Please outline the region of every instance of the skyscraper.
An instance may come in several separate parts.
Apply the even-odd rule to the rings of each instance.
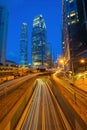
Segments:
[[[47,48],[46,33],[46,26],[43,18],[42,15],[38,15],[40,16],[35,17],[33,21],[33,25],[32,36],[32,65],[36,67],[38,67],[42,65],[46,65],[46,60],[47,50],[46,52]]]
[[[20,45],[20,64],[21,66],[25,66],[28,65],[28,30],[27,23],[22,23],[21,32]]]
[[[47,66],[48,68],[52,68],[53,66],[53,61],[52,52],[52,48],[50,43],[47,43],[47,57],[46,55],[47,59],[46,57],[47,61]]]
[[[63,50],[63,54],[65,58],[69,60],[69,62],[73,62],[73,64],[77,64],[76,63],[80,57],[85,57],[84,49],[85,51],[87,48],[87,9],[86,4],[87,4],[85,0],[62,0],[63,14],[63,33],[62,33],[63,35],[62,40]],[[74,66],[75,68],[76,70],[76,65]],[[87,54],[87,51],[86,52]]]
[[[6,8],[2,6],[0,6],[0,64],[1,62],[4,66],[5,65],[6,57],[6,47],[7,37],[8,23],[8,12],[7,8]]]

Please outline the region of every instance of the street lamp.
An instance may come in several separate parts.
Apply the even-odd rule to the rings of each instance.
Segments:
[[[59,59],[59,62],[63,67],[64,70],[64,62],[65,64],[64,58],[60,58],[62,59]]]
[[[80,60],[81,63],[85,63],[85,60],[83,59]]]
[[[62,64],[64,64],[64,60],[62,59],[61,59],[58,61]]]
[[[80,63],[84,64],[84,67],[86,71],[85,63],[85,60],[83,58],[82,60],[81,58]]]

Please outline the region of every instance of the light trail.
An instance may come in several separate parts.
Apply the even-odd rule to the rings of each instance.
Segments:
[[[33,99],[33,101],[30,106],[29,111],[26,116],[27,116],[27,117],[22,126],[21,130],[64,130],[69,129],[67,130],[72,130],[72,129],[64,114],[61,109],[51,89],[52,85],[50,81],[48,80],[50,79],[46,79],[42,78],[44,79],[38,79],[34,82],[38,82],[37,83],[35,91],[35,96],[34,94],[32,101]],[[39,113],[41,112],[41,117]],[[66,123],[68,124],[65,124]]]

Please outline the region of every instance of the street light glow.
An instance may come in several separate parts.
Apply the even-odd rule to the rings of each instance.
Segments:
[[[61,59],[58,61],[62,64],[64,64],[64,60],[62,59]]]
[[[83,59],[79,61],[82,63],[84,63],[86,61]]]

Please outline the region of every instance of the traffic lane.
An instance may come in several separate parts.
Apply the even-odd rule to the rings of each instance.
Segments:
[[[35,125],[35,128],[37,123],[35,124],[33,123],[35,123],[35,120],[37,116],[38,113],[35,112],[38,111],[39,107],[38,109],[38,105],[40,98],[40,96],[39,95],[41,90],[39,85],[38,87],[35,88],[33,95],[33,97],[31,97],[31,100],[33,100],[29,102],[32,102],[30,108],[29,109],[29,113],[28,111],[27,117],[25,121],[22,126],[22,129],[24,130],[28,129],[27,130],[32,128],[33,130],[34,128],[33,129],[34,126]],[[34,124],[33,126],[32,124],[33,124]],[[35,82],[36,82],[36,81],[35,80]],[[35,118],[34,119],[34,117],[35,117]],[[36,120],[36,121],[37,121],[38,120]]]
[[[61,115],[61,113],[59,117],[59,115],[60,111],[57,109],[59,109],[58,102],[54,100],[56,100],[56,99],[52,97],[55,97],[52,92],[50,87],[51,83],[51,81],[49,85],[49,83],[45,83],[46,81],[48,82],[48,80],[46,79],[38,79],[37,82],[38,82],[36,94],[37,95],[37,99],[36,96],[34,97],[33,102],[31,105],[29,110],[28,117],[25,122],[24,125],[25,127],[23,127],[23,130],[29,129],[30,130],[38,130],[36,129],[41,130],[41,129],[44,130],[49,130],[47,129],[54,130],[52,129],[57,130],[62,130],[66,129],[66,124],[65,126]],[[41,112],[39,116],[39,112],[36,111],[40,111],[42,112],[42,116],[41,117]],[[31,117],[31,110],[33,110],[33,114]],[[54,108],[54,103],[52,102],[55,102],[55,106]],[[27,128],[26,128],[26,124],[28,124]],[[39,88],[39,94],[38,91],[38,86]],[[58,110],[59,112],[55,111]],[[56,106],[56,110],[55,109]],[[36,120],[35,118],[36,116]],[[38,121],[39,119],[39,123]],[[33,104],[34,103],[36,104]]]
[[[69,96],[71,100],[79,106],[82,110],[83,111],[85,111],[86,113],[87,109],[87,102],[86,104],[87,100],[87,92],[84,91],[80,89],[73,85],[72,85],[68,82],[55,76],[54,74],[53,77],[54,81],[59,82],[57,83],[61,85],[59,86],[63,86],[60,88],[62,92],[63,90],[64,88],[64,90]]]
[[[59,129],[61,130],[64,129],[62,130],[67,129],[71,130],[72,128],[69,121],[67,119],[64,113],[63,112],[63,111],[60,106],[57,99],[56,98],[56,97],[53,91],[52,92],[52,87],[54,87],[54,88],[55,90],[55,86],[54,86],[53,85],[50,81],[49,79],[49,84],[52,84],[50,85],[49,86],[47,81],[47,85],[50,93],[51,99],[50,105],[51,104],[53,104],[49,107],[51,108],[51,113],[52,115],[51,119],[54,119],[51,121],[55,123],[52,125],[53,130],[54,129]]]
[[[14,84],[15,84],[20,81],[23,82],[29,79],[39,75],[39,73],[35,73],[33,74],[29,74],[25,76],[21,77],[18,78],[10,81],[4,82],[4,83],[0,85],[0,90],[1,90],[6,87],[10,87]]]
[[[54,129],[55,130],[59,130],[57,129],[62,130],[67,129],[65,128],[66,126],[64,124],[63,120],[61,120],[62,116],[59,116],[60,110],[59,112],[58,102],[57,101],[55,102],[56,99],[52,97],[55,97],[51,90],[52,83],[48,80],[45,80],[45,82],[42,87],[42,93],[44,96],[43,97],[45,106],[44,104],[44,115],[45,125],[45,129],[48,130],[48,129],[53,130]],[[54,107],[54,101],[56,105]]]
[[[31,80],[30,79],[37,76],[39,74],[31,74],[33,75],[28,75],[14,80],[7,82],[1,85],[0,86],[0,98],[6,93],[7,94],[12,91],[16,89],[24,83],[29,81],[27,80]]]
[[[6,115],[6,113],[7,115],[9,111],[10,113],[10,110],[15,106],[13,105],[17,105],[16,104],[22,96],[26,93],[29,88],[30,92],[33,92],[34,87],[32,85],[34,82],[36,78],[37,77],[35,77],[31,79],[27,82],[26,82],[18,87],[13,91],[12,89],[11,92],[7,94],[6,91],[3,96],[3,97],[0,98],[0,109],[1,107],[0,112],[0,120],[2,120]]]
[[[73,127],[74,130],[76,128],[75,121],[76,118],[79,123],[80,126],[81,124],[81,127],[85,129],[87,126],[86,127],[87,117],[87,109],[84,109],[84,107],[79,105],[76,103],[75,102],[75,98],[73,94],[73,100],[70,95],[66,90],[67,89],[63,87],[66,87],[61,84],[63,84],[63,80],[60,79],[55,76],[53,76],[52,79],[53,84],[54,84],[56,89],[55,90],[53,86],[52,89],[53,93],[54,92],[56,97],[58,101],[61,105],[64,110],[64,111],[67,116],[67,117],[71,123]]]

